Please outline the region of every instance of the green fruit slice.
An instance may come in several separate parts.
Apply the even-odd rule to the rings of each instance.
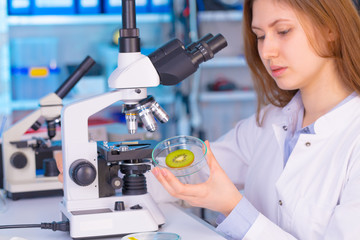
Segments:
[[[188,166],[194,161],[194,155],[192,151],[185,149],[179,149],[172,152],[167,155],[165,161],[167,166],[168,166],[171,168],[180,168]]]

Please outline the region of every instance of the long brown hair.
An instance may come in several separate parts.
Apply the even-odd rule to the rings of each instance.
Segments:
[[[277,0],[286,4],[292,8],[298,16],[312,46],[319,56],[324,57],[330,57],[335,59],[336,66],[338,74],[348,88],[360,94],[360,18],[356,9],[351,0]],[[272,104],[279,107],[285,106],[295,94],[298,90],[283,90],[278,87],[276,83],[268,73],[260,58],[257,47],[257,39],[251,28],[252,18],[253,4],[255,0],[245,0],[244,5],[243,23],[244,49],[247,62],[252,74],[255,89],[257,93],[257,112],[256,117],[258,125],[261,126],[260,111],[263,106],[267,104]],[[325,40],[328,43],[325,29],[329,29],[335,38],[328,44],[324,44]],[[305,24],[305,21],[311,24],[312,29],[317,33],[316,37],[310,34],[309,24]]]

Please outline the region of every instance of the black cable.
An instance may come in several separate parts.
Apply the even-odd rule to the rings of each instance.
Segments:
[[[26,224],[8,225],[0,225],[0,230],[3,229],[25,228],[33,228],[50,229],[54,231],[61,231],[68,232],[70,228],[69,223],[69,221],[65,221],[57,222],[54,221],[50,223],[32,224]]]
[[[1,224],[0,229],[6,229],[21,228],[40,228],[41,226],[41,224],[19,224],[17,225],[2,225]]]

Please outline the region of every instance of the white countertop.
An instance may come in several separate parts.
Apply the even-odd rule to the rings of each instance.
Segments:
[[[14,201],[6,198],[6,207],[5,211],[0,211],[0,225],[33,224],[39,224],[43,222],[61,221],[59,208],[59,204],[62,198],[60,197],[49,197],[45,198],[25,199]],[[193,240],[197,239],[216,240],[224,240],[225,238],[218,234],[212,226],[199,218],[186,212],[175,204],[167,203],[158,204],[166,219],[166,224],[158,231],[176,233],[181,236],[181,240]],[[0,229],[0,240],[47,240],[60,239],[62,240],[71,239],[69,233],[35,228],[22,228],[20,229]],[[102,238],[105,240],[120,240],[121,236]]]

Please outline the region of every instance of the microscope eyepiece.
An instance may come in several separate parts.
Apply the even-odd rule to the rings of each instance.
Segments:
[[[177,84],[195,72],[200,64],[213,58],[216,53],[227,46],[227,42],[221,34],[214,36],[212,34],[208,34],[196,42],[190,44],[185,48],[183,44],[179,40],[175,39],[167,43],[152,53],[148,56],[156,69],[160,77],[160,83],[163,85],[175,85]]]
[[[217,35],[210,39],[206,41],[211,50],[214,55],[227,46],[227,42],[226,40],[221,34],[217,34]]]

